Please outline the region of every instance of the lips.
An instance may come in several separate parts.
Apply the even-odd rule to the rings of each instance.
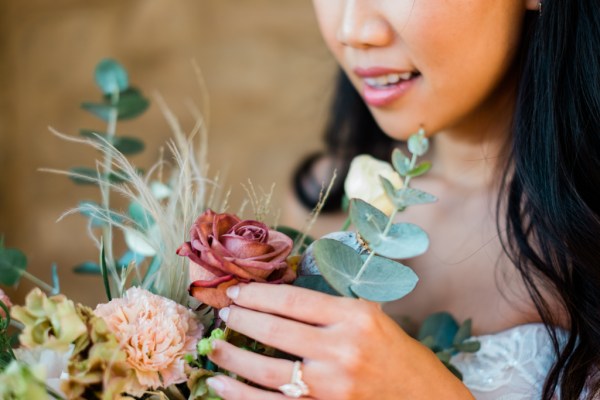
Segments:
[[[401,97],[413,86],[420,76],[419,71],[409,70],[401,70],[382,67],[370,67],[368,68],[356,68],[352,71],[362,79],[364,84],[362,90],[363,97],[366,103],[372,106],[379,107],[383,107],[392,103]]]

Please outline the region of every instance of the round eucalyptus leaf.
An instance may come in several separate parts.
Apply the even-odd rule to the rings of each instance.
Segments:
[[[6,248],[0,247],[0,283],[7,286],[13,286],[17,284],[26,268],[27,264],[27,259],[24,253],[18,249]]]
[[[108,104],[95,103],[89,102],[83,102],[81,105],[82,109],[86,110],[107,123],[112,117],[112,113],[115,113],[115,117],[118,117],[118,109]]]
[[[74,267],[73,271],[78,274],[93,275],[101,275],[101,268],[98,264],[93,262],[87,261]]]
[[[138,89],[132,87],[120,93],[117,106],[118,112],[118,119],[120,120],[131,119],[143,113],[149,106],[149,102]],[[105,95],[105,103],[110,104],[110,96]]]
[[[356,297],[350,289],[350,287],[363,264],[363,259],[351,248],[336,240],[330,239],[320,239],[315,242],[314,249],[314,256],[318,267],[321,273],[328,283],[339,293],[347,297]]]
[[[330,286],[322,275],[303,275],[305,276],[300,276],[294,281],[293,285],[299,287],[305,288],[324,293],[336,296],[341,296],[338,292]]]
[[[366,202],[360,199],[352,199],[350,203],[350,215],[352,222],[362,237],[371,245],[371,240],[376,238],[383,233],[388,222],[388,217],[380,210]]]
[[[422,341],[428,337],[432,337],[434,345],[430,348],[436,352],[452,347],[454,338],[459,329],[459,326],[455,319],[447,312],[440,312],[431,315],[424,321],[418,333],[418,339]]]
[[[411,177],[417,177],[424,174],[430,170],[432,166],[431,162],[423,162],[414,168],[409,171],[408,171],[407,175]]]
[[[129,206],[129,213],[131,217],[141,229],[146,230],[150,227],[155,224],[155,222],[151,215],[137,202],[131,202]]]
[[[432,203],[437,201],[436,197],[430,194],[417,189],[411,188],[406,188],[401,194],[403,204],[407,206]]]
[[[126,155],[131,155],[136,154],[143,151],[145,147],[144,142],[139,139],[133,137],[123,136],[115,136],[109,141],[106,132],[99,132],[87,129],[80,129],[80,135],[84,137],[99,141],[99,138],[103,138],[114,146],[117,150]]]
[[[410,136],[407,143],[409,151],[413,154],[417,156],[421,156],[428,152],[429,146],[429,140],[425,137],[425,133],[422,129],[416,134]]]
[[[364,247],[358,239],[358,236],[356,232],[346,231],[342,231],[338,232],[332,232],[322,237],[321,239],[331,239],[336,240],[350,247],[357,253],[362,255],[368,253],[368,249]],[[299,267],[299,275],[315,275],[320,274],[319,268],[317,266],[314,255],[314,246],[316,242],[314,242],[303,252]]]
[[[110,59],[104,59],[97,64],[95,71],[95,78],[96,82],[103,92],[103,93],[108,94],[117,93],[126,90],[128,87],[128,75],[125,69],[117,61]]]
[[[408,267],[395,261],[380,257],[374,256],[359,279],[350,286],[352,292],[356,295],[367,300],[378,302],[384,302],[393,301],[401,298],[413,291],[418,281],[418,278],[414,271]]]
[[[150,185],[151,192],[155,199],[160,200],[162,200],[169,197],[173,194],[173,192],[172,188],[165,184],[159,181],[153,181]]]
[[[429,245],[429,239],[427,233],[422,229],[416,225],[408,223],[401,223],[392,225],[387,235],[378,234],[375,238],[368,239],[370,246],[376,253],[385,257],[396,259],[403,259],[415,257],[426,252]]]
[[[392,164],[398,173],[402,176],[406,176],[409,170],[410,166],[410,160],[399,148],[393,149],[392,158]]]

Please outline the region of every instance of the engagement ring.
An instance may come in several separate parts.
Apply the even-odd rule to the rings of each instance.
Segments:
[[[285,396],[292,398],[299,398],[309,395],[309,390],[307,385],[302,379],[302,361],[295,361],[293,367],[291,378],[291,382],[287,384],[283,385],[278,388]]]

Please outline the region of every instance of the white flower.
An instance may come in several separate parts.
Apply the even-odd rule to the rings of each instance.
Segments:
[[[392,165],[386,162],[378,160],[369,155],[359,155],[352,160],[350,167],[349,172],[345,181],[345,192],[349,199],[358,198],[368,203],[377,208],[389,216],[394,210],[394,206],[386,194],[379,177],[381,176],[389,180],[397,190],[403,186],[402,180],[398,173],[393,169]]]
[[[64,395],[60,388],[61,380],[68,379],[68,363],[75,345],[71,345],[67,351],[60,351],[39,347],[32,349],[19,348],[14,350],[15,355],[18,361],[22,362],[30,366],[42,369],[45,373],[46,385],[59,394]]]

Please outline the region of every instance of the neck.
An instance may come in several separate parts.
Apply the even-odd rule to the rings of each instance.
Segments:
[[[498,183],[506,160],[511,129],[512,117],[514,109],[514,95],[506,93],[496,96],[491,96],[495,98],[494,104],[485,104],[469,118],[459,122],[450,128],[435,134],[433,138],[432,157],[435,175],[439,177],[449,184],[460,187],[486,189]]]

